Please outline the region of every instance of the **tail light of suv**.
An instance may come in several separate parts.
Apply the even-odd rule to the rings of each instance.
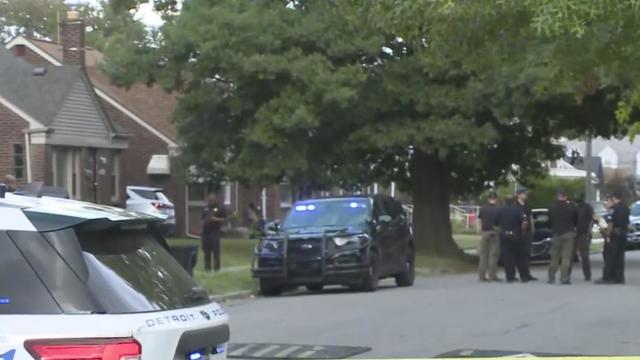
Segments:
[[[140,360],[141,354],[141,346],[136,340],[129,338],[111,338],[107,339],[95,339],[45,340],[29,340],[25,342],[25,349],[37,360]]]

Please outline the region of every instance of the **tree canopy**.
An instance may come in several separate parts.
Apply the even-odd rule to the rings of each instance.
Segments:
[[[184,144],[184,158],[209,173],[256,183],[290,181],[319,187],[365,185],[375,181],[401,183],[413,195],[415,236],[419,249],[449,256],[458,253],[451,237],[448,206],[452,195],[476,192],[511,175],[522,178],[543,172],[543,161],[558,157],[561,149],[552,142],[559,134],[581,135],[587,132],[608,136],[622,131],[614,115],[634,84],[621,81],[619,67],[594,65],[608,50],[607,40],[616,31],[573,30],[571,18],[550,19],[542,9],[546,1],[366,1],[332,2],[320,0],[277,1],[185,0],[178,13],[172,0],[159,3],[168,20],[154,39],[112,42],[107,48],[107,70],[124,87],[137,81],[154,82],[181,94],[176,119]],[[136,0],[118,1],[125,9],[136,5]]]

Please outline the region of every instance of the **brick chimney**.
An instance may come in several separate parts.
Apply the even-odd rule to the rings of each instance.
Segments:
[[[60,36],[63,49],[63,64],[70,65],[76,65],[85,66],[85,26],[84,22],[77,11],[69,11],[67,14],[67,19],[62,22],[61,27],[61,32]]]

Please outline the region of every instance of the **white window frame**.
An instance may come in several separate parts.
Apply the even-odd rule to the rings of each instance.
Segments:
[[[226,206],[228,206],[232,204],[232,188],[230,183],[224,183],[223,190],[223,191],[224,199],[223,197],[225,207]]]

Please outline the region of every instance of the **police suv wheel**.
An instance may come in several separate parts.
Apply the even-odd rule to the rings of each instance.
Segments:
[[[379,281],[379,259],[378,254],[374,251],[370,251],[369,256],[369,264],[368,271],[364,278],[360,287],[361,290],[367,292],[373,292],[377,290]]]
[[[402,287],[408,287],[414,285],[415,275],[415,252],[411,247],[405,261],[403,270],[395,276],[395,281],[397,286]]]
[[[267,280],[263,279],[260,279],[260,292],[264,297],[276,296],[280,295],[283,291],[283,289],[284,289],[282,285],[276,284],[272,281]]]

